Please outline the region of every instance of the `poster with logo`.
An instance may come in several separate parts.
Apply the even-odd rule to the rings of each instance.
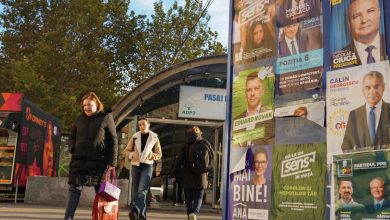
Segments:
[[[232,146],[237,147],[244,147],[252,145],[270,145],[274,143],[274,119],[273,115],[274,99],[274,88],[275,80],[274,67],[273,65],[274,59],[269,59],[258,62],[255,67],[239,71],[233,81],[232,104]]]
[[[275,5],[274,0],[234,0],[233,27],[233,37],[232,41],[233,45],[233,59],[235,64],[244,63],[251,63],[266,58],[271,57],[275,55]]]
[[[245,220],[249,219],[264,220],[271,220],[271,199],[272,155],[272,146],[256,146],[254,147],[247,148],[246,152],[242,155],[241,163],[239,164],[240,168],[237,167],[234,171],[230,173],[230,180],[229,189],[228,220]]]
[[[377,220],[390,219],[390,197],[388,192],[390,180],[388,173],[389,165],[390,153],[387,149],[386,151],[376,151],[355,153],[339,155],[334,156],[333,165],[333,183],[334,191],[332,200],[333,204],[332,209],[332,215],[336,220],[346,219],[369,220]]]
[[[298,219],[324,219],[326,208],[325,186],[327,165],[326,164],[326,143],[318,143],[316,144],[304,144],[276,145],[273,150],[272,165],[272,176],[273,180],[272,191],[272,220]]]
[[[318,17],[321,13],[322,5],[320,0],[277,0],[276,3],[277,25],[279,27],[283,27],[293,23],[295,23],[315,17]]]
[[[281,95],[294,93],[321,88],[323,67],[323,52],[322,29],[322,17],[316,17],[304,21],[286,26],[279,29],[278,40],[278,58],[276,63],[277,83],[277,94]]]
[[[327,98],[326,102],[327,112],[327,128],[328,160],[331,164],[331,156],[335,154],[365,150],[383,149],[388,147],[390,142],[389,135],[389,112],[389,88],[386,86],[390,76],[389,65],[387,61],[382,61],[384,62],[343,69],[335,71],[331,71],[327,73]]]
[[[384,21],[383,0],[357,0],[353,1],[349,0],[331,0],[330,38],[331,68],[336,69],[352,66],[357,66],[375,62],[379,62],[386,59],[385,31],[384,26]]]

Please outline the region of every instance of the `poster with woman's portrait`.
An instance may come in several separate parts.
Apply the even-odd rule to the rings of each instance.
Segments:
[[[269,146],[253,146],[247,149],[245,153],[241,155],[241,158],[238,163],[231,165],[236,166],[230,174],[228,216],[228,220],[244,220],[248,219],[267,220],[271,219],[271,188],[272,180],[271,182],[272,170],[272,146],[268,145]]]

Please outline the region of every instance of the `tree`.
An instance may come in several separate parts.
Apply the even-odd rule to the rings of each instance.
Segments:
[[[203,13],[204,6],[200,0],[186,0],[185,5],[180,7],[176,0],[166,13],[163,9],[163,3],[161,0],[154,3],[154,13],[151,17],[151,20],[147,20],[145,37],[140,50],[142,56],[148,58],[137,68],[147,77],[170,66],[189,60],[209,55],[221,54],[226,52],[221,43],[217,41],[217,32],[211,30],[208,26],[210,17],[207,13]]]
[[[130,72],[129,63],[134,63],[134,58],[128,55],[134,52],[128,42],[133,42],[137,36],[138,20],[143,18],[132,15],[127,15],[129,0],[121,0],[104,1],[96,0],[64,0],[62,1],[3,1],[4,11],[1,15],[1,24],[5,30],[0,36],[2,44],[0,61],[1,65],[0,73],[2,82],[0,90],[22,92],[32,101],[61,119],[65,127],[65,131],[69,128],[76,116],[80,112],[79,99],[86,91],[93,90],[101,97],[108,106],[112,105],[124,94],[126,86],[130,82],[129,77],[135,74]],[[132,30],[133,35],[126,35],[125,30]]]
[[[130,0],[46,0],[34,1],[2,0],[3,11],[0,15],[0,25],[3,29],[0,33],[0,92],[21,92],[32,101],[61,120],[64,126],[64,130],[68,131],[74,120],[80,112],[80,98],[86,91],[94,91],[101,97],[106,106],[111,106],[129,90],[154,73],[177,63],[207,55],[223,53],[225,49],[216,41],[217,33],[210,30],[207,24],[209,15],[202,16],[202,3],[194,0],[187,0],[185,7],[179,7],[176,1],[167,12],[164,12],[162,1],[156,2],[154,6],[155,13],[150,20],[144,15],[136,15],[134,11],[129,12]]]

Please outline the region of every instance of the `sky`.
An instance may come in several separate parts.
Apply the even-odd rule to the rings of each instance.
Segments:
[[[211,17],[209,23],[209,27],[214,31],[218,31],[218,36],[217,40],[221,42],[226,48],[228,47],[229,17],[229,0],[213,0],[213,2],[209,8],[208,13]],[[153,4],[156,0],[132,0],[130,4],[130,10],[133,10],[135,13],[149,15],[153,13]],[[174,0],[163,0],[164,8],[167,9],[173,4]],[[179,5],[184,5],[185,1],[183,0],[177,0]],[[203,0],[203,3],[206,3],[206,0]]]

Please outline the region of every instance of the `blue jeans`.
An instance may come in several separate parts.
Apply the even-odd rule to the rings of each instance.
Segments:
[[[83,189],[83,185],[69,184],[68,202],[66,210],[64,219],[67,220],[72,220],[74,217],[74,215],[78,205],[82,189]],[[97,193],[100,187],[100,184],[96,186],[94,186],[95,193]]]
[[[190,213],[198,214],[200,210],[202,204],[204,192],[204,189],[202,188],[197,189],[191,188],[186,188],[184,189],[187,212],[187,215],[192,214]]]
[[[146,164],[142,163],[138,166],[132,166],[132,208],[131,212],[136,212],[138,217],[144,217],[146,220],[146,202],[148,190],[150,186],[153,170],[153,164]]]

